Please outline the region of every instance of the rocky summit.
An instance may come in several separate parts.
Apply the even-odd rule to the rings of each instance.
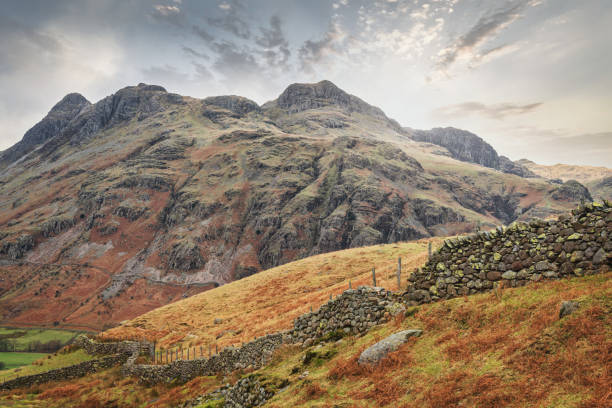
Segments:
[[[93,104],[78,94],[68,94],[14,146],[0,154],[0,259],[3,275],[0,284],[0,315],[4,324],[54,324],[58,326],[100,329],[176,300],[303,257],[346,248],[456,234],[539,217],[555,216],[591,198],[589,190],[577,181],[560,183],[535,175],[520,164],[501,156],[478,136],[456,129],[410,130],[387,117],[383,111],[346,92],[327,80],[313,84],[291,84],[277,99],[261,105],[235,94],[197,99],[167,92],[162,86],[142,84],[127,87]]]

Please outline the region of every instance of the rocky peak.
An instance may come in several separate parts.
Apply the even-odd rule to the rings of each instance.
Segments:
[[[70,93],[65,96],[57,103],[53,107],[50,111],[49,114],[61,113],[70,114],[74,117],[79,113],[82,108],[91,104],[84,96],[79,93]]]
[[[163,87],[156,85],[148,85],[141,82],[139,85],[126,87],[90,106],[71,122],[65,134],[74,145],[88,139],[100,130],[106,127],[112,126],[136,117],[141,120],[164,109],[164,102],[176,103],[183,99],[180,96],[168,93]]]
[[[211,105],[225,109],[230,111],[237,115],[241,116],[253,111],[259,111],[260,109],[259,105],[255,102],[247,98],[234,95],[225,95],[221,96],[206,97],[203,101],[205,105]]]
[[[16,161],[49,140],[54,138],[60,134],[77,115],[84,109],[92,105],[85,97],[78,93],[70,93],[53,106],[45,118],[44,118],[25,133],[22,140],[4,152],[0,153],[0,168]]]
[[[387,119],[383,112],[378,108],[370,105],[359,98],[347,93],[328,80],[324,80],[317,83],[295,83],[286,88],[276,101],[265,104],[264,108],[274,105],[291,113],[295,113],[307,110],[331,106],[339,107],[349,112],[355,112],[364,113]]]

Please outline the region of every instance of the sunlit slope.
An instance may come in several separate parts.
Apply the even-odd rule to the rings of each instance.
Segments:
[[[372,284],[372,267],[376,270],[377,285],[393,290],[397,290],[396,270],[398,257],[402,257],[403,283],[412,269],[422,265],[427,259],[428,243],[432,242],[434,250],[442,241],[441,237],[416,241],[349,249],[310,257],[267,270],[254,275],[154,310],[103,333],[102,337],[115,338],[127,338],[146,337],[165,347],[172,345],[207,345],[222,347],[251,340],[256,336],[290,328],[294,318],[319,306],[348,288],[350,280],[352,287]]]

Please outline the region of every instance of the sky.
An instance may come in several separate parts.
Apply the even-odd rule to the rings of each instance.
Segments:
[[[511,159],[527,158],[542,164],[568,163],[612,167],[612,0],[301,0],[0,0],[0,151],[13,145],[67,93],[78,92],[94,102],[124,87],[142,82],[162,85],[169,91],[200,98],[226,94],[242,95],[262,104],[277,97],[290,83],[330,80],[346,91],[378,107],[405,127],[420,129],[449,126],[473,131]]]

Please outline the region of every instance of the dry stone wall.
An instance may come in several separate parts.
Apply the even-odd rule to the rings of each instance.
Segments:
[[[261,337],[238,348],[229,347],[214,355],[209,358],[202,358],[191,360],[179,360],[163,365],[156,365],[134,364],[134,358],[129,359],[123,367],[122,372],[125,376],[137,376],[143,383],[150,384],[175,382],[185,382],[198,376],[213,375],[220,373],[228,373],[238,369],[251,368],[257,369],[266,363],[273,353],[283,342],[283,338],[287,338],[287,332],[281,332]]]
[[[409,278],[410,285],[404,295],[412,303],[423,303],[486,291],[501,283],[511,287],[521,286],[531,281],[585,275],[610,270],[612,263],[612,205],[606,201],[602,204],[593,203],[582,206],[554,221],[535,220],[528,223],[514,223],[507,227],[462,238],[448,240],[430,259],[423,268],[415,270]]]
[[[388,309],[392,307],[394,301],[392,293],[383,288],[362,286],[357,289],[351,289],[344,291],[341,295],[321,306],[319,310],[299,316],[294,322],[294,327],[291,333],[293,342],[303,343],[307,346],[319,338],[335,335],[338,331],[340,335],[347,334],[358,334],[366,332],[369,328],[384,321],[389,315]]]
[[[81,348],[91,355],[101,355],[124,354],[133,355],[144,354],[153,355],[153,344],[145,341],[140,342],[134,341],[108,342],[101,342],[95,341],[85,336],[81,335],[76,338],[74,343],[77,347]]]
[[[185,382],[198,376],[232,372],[238,369],[259,368],[267,362],[275,350],[283,344],[302,343],[306,346],[313,344],[317,339],[333,338],[347,334],[357,334],[366,332],[372,326],[382,322],[389,317],[394,301],[392,293],[382,288],[361,287],[355,290],[350,289],[325,304],[317,311],[300,316],[294,320],[294,329],[261,337],[238,348],[229,347],[210,357],[191,360],[179,360],[163,365],[154,365],[134,364],[136,355],[128,360],[122,370],[124,375],[138,377],[143,383],[150,384],[175,382]]]
[[[107,356],[99,359],[87,361],[74,365],[48,371],[43,373],[20,377],[5,382],[0,384],[0,390],[7,390],[55,381],[62,381],[82,377],[101,370],[109,368],[125,362],[128,358],[128,354],[115,354],[117,355]]]

